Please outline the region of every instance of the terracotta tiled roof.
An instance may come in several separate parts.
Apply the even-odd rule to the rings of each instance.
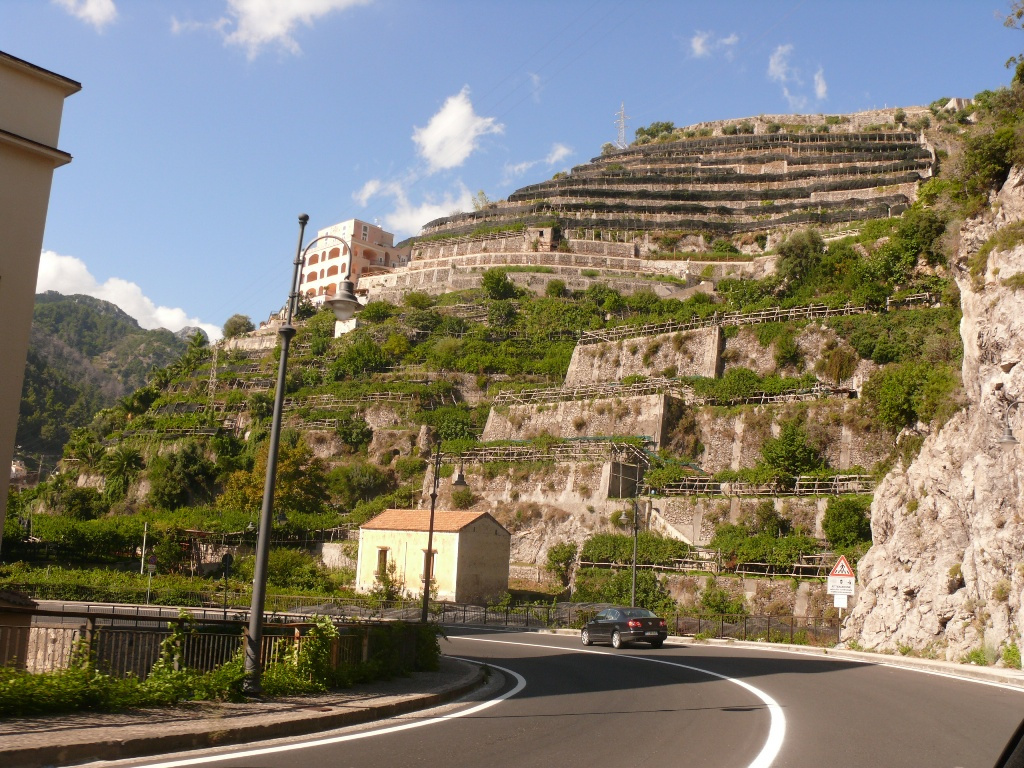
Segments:
[[[389,509],[361,525],[362,529],[378,530],[429,531],[429,510]],[[481,517],[490,516],[485,512],[435,510],[433,530],[437,532],[458,532]]]

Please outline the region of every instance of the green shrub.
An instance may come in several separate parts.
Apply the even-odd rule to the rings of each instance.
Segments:
[[[553,545],[548,549],[546,557],[546,570],[558,579],[563,586],[567,586],[569,582],[570,570],[576,558],[577,552],[577,546],[574,542],[566,541]]]
[[[1002,657],[1004,663],[1008,668],[1020,670],[1022,666],[1021,652],[1016,642],[1010,642],[1003,648]]]
[[[469,509],[476,502],[476,498],[472,490],[468,488],[457,488],[451,492],[451,500],[454,508],[460,510]]]
[[[871,542],[870,520],[867,514],[870,508],[871,496],[844,496],[830,498],[822,522],[822,527],[829,545],[835,549],[851,547],[861,542]]]

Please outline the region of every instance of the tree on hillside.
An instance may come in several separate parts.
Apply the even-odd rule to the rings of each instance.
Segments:
[[[484,272],[482,278],[482,286],[489,299],[496,300],[512,299],[516,293],[515,284],[510,280],[507,274],[503,269],[493,268]]]
[[[222,328],[222,331],[225,338],[233,338],[254,331],[255,327],[250,317],[242,314],[234,314],[226,320]]]
[[[329,499],[327,479],[323,462],[314,456],[304,441],[297,434],[283,435],[278,458],[274,504],[275,512],[315,514],[323,511]],[[249,513],[256,514],[261,508],[268,456],[268,443],[261,446],[252,471],[237,470],[230,475],[220,502],[227,508]]]
[[[778,275],[784,280],[790,283],[800,283],[807,279],[820,263],[825,249],[824,241],[816,230],[808,229],[794,233],[778,247],[779,258],[777,268]]]
[[[766,440],[761,449],[761,466],[771,470],[784,482],[792,482],[792,478],[802,473],[822,468],[825,463],[819,451],[809,443],[806,431],[797,421],[791,420],[782,424],[779,437]]]
[[[132,446],[122,444],[116,447],[104,457],[100,464],[105,477],[105,495],[111,501],[117,501],[124,498],[132,481],[141,472],[145,465],[141,453]]]

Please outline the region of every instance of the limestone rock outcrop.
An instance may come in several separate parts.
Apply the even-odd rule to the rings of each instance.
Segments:
[[[936,432],[926,436],[919,454],[907,467],[897,466],[878,487],[871,510],[873,546],[859,564],[858,594],[842,637],[871,649],[888,650],[907,647],[956,661],[972,650],[986,650],[991,660],[1005,643],[1020,642],[1024,629],[1021,613],[1024,585],[1024,406],[1009,405],[1009,422],[1021,445],[1000,445],[1008,403],[1024,397],[1024,291],[1015,291],[1012,277],[1024,274],[1024,242],[991,252],[984,270],[972,277],[967,263],[990,237],[1002,228],[1024,220],[1024,169],[1015,168],[986,213],[962,225],[955,265],[963,312],[961,327],[964,349],[962,373],[967,405]]]

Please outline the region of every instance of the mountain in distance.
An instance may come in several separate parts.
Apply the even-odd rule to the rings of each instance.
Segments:
[[[145,330],[129,315],[112,303],[84,295],[63,295],[53,290],[36,295],[17,434],[19,453],[31,457],[46,456],[52,462],[60,456],[63,446],[73,430],[88,423],[97,411],[112,405],[120,398],[145,385],[147,373],[154,367],[164,367],[178,358],[187,347],[187,338],[165,329]]]

